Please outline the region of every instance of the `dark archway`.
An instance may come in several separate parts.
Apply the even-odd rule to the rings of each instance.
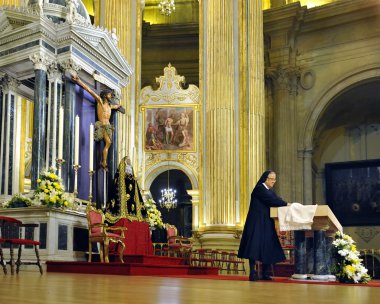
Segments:
[[[187,237],[191,237],[192,233],[192,205],[191,201],[192,197],[188,195],[187,190],[191,190],[192,188],[191,182],[187,175],[181,170],[169,170],[169,172],[165,171],[156,177],[152,183],[150,188],[150,192],[153,198],[157,203],[157,207],[161,212],[163,221],[176,226],[178,230],[178,234]],[[162,208],[158,203],[161,197],[161,189],[167,188],[169,183],[169,187],[176,190],[176,198],[178,202],[177,208],[169,210]],[[152,237],[153,242],[166,242],[166,230],[157,230],[153,232]]]

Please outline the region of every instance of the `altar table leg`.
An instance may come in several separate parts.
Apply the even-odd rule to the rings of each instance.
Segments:
[[[295,274],[291,275],[293,279],[307,279],[306,268],[306,249],[305,232],[300,230],[298,231],[294,231],[295,241]]]
[[[330,275],[329,266],[329,262],[327,259],[327,251],[326,232],[322,230],[318,230],[320,231],[314,231],[314,274],[311,279],[318,280],[329,280],[329,273]]]

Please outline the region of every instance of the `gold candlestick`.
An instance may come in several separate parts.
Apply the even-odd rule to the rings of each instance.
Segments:
[[[87,173],[89,173],[89,194],[88,198],[90,207],[92,203],[92,197],[93,199],[92,192],[92,179],[95,171],[93,170],[91,170]]]

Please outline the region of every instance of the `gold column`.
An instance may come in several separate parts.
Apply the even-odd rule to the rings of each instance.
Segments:
[[[116,29],[116,34],[119,38],[118,47],[135,72],[131,77],[129,85],[122,89],[121,103],[127,110],[125,116],[119,119],[118,132],[118,146],[119,148],[118,155],[120,159],[128,154],[130,149],[133,145],[133,141],[138,139],[132,137],[135,133],[132,129],[137,117],[137,110],[133,107],[139,103],[136,100],[140,87],[139,78],[140,80],[140,64],[135,64],[141,62],[141,26],[142,22],[141,1],[129,0],[94,0],[95,14],[95,24],[106,27],[108,30]],[[136,162],[136,158],[132,161]]]
[[[247,51],[248,57],[248,88],[249,92],[248,97],[249,109],[249,141],[248,145],[249,165],[249,172],[248,181],[250,192],[265,169],[266,169],[265,156],[266,152],[265,135],[265,99],[264,76],[264,49],[263,26],[262,0],[255,1],[247,1],[248,47]],[[247,199],[243,204],[250,202]]]
[[[256,182],[265,168],[266,161],[265,152],[265,101],[264,74],[264,54],[262,1],[241,1],[238,8],[239,26],[239,148],[239,174],[240,182],[239,189],[240,213],[238,213],[237,221],[239,226],[243,225],[248,211],[250,199],[250,194]]]
[[[200,232],[204,234],[209,231],[232,232],[237,245],[239,234],[235,230],[240,230],[245,220],[249,204],[250,194],[255,183],[265,167],[265,126],[263,28],[262,1],[241,1],[237,2],[224,0],[201,2],[200,17],[200,87],[203,94],[205,108],[203,118],[204,159],[205,173],[203,181],[204,186],[202,199],[205,203],[200,205],[206,209],[200,208]]]
[[[206,142],[204,166],[206,170],[204,195],[206,204],[206,223],[212,231],[212,226],[227,226],[235,223],[236,177],[236,128],[235,105],[234,60],[234,13],[233,1],[227,0],[206,1],[204,15],[205,22],[204,37],[206,44],[204,68],[206,90],[205,95],[205,113],[204,122],[206,131],[205,136]]]

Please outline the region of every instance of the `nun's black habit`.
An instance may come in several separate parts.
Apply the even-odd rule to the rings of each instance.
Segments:
[[[262,184],[267,180],[268,176],[272,171],[265,171],[261,177],[252,192],[249,210],[244,228],[238,253],[238,257],[260,261],[264,264],[273,264],[285,260],[285,256],[280,244],[275,228],[273,219],[270,218],[270,207],[278,207],[285,206],[288,204],[277,196],[272,189],[268,189]]]

